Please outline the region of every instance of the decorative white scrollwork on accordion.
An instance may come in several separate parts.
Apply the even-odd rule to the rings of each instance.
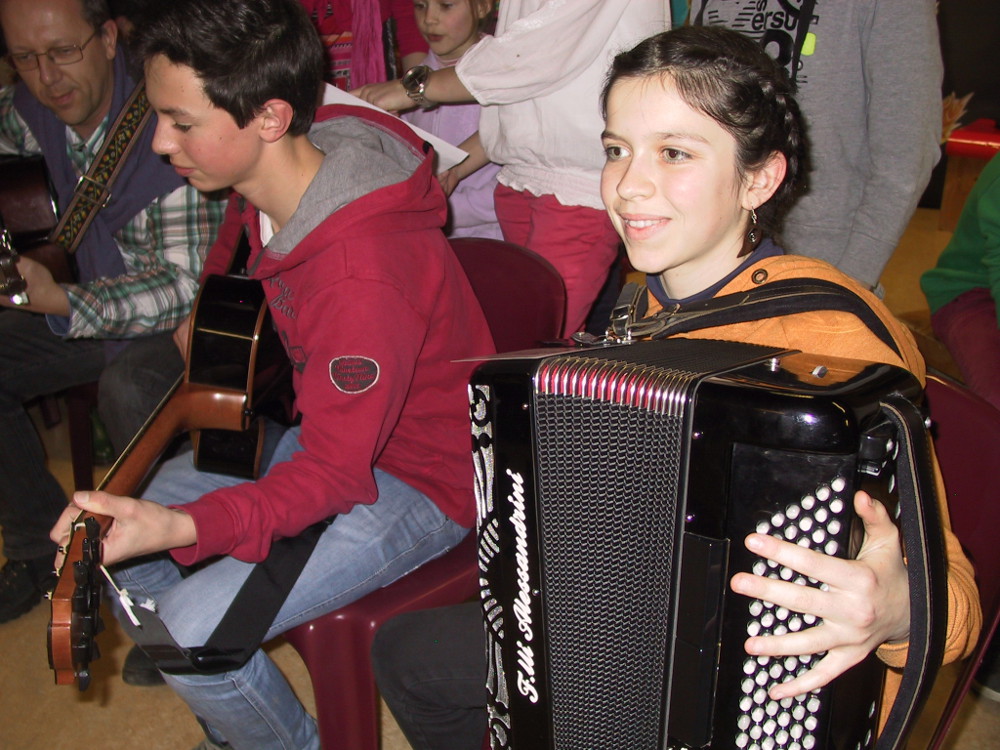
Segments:
[[[506,675],[501,666],[501,643],[504,638],[504,623],[503,610],[490,590],[485,571],[499,550],[498,531],[499,520],[496,515],[493,492],[495,476],[493,429],[488,407],[491,397],[491,388],[484,386],[469,386],[470,414],[478,523],[480,580],[482,604],[486,620],[487,649],[489,654],[487,688],[493,699],[489,703],[489,731],[499,747],[506,747],[510,718],[506,709],[509,705]]]

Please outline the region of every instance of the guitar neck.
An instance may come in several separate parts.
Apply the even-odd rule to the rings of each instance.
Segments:
[[[221,389],[185,382],[182,376],[167,395],[150,418],[108,472],[97,489],[117,495],[132,495],[143,481],[159,457],[178,434],[194,429],[217,429],[240,431],[247,428],[245,410],[246,392]]]
[[[172,388],[97,488],[115,495],[134,496],[166,447],[182,432],[220,430],[238,434],[248,429],[254,416],[251,401],[253,374],[256,369],[259,334],[266,321],[266,304],[259,283],[209,277],[195,305],[196,313],[189,344],[187,373]],[[112,518],[83,512],[74,522],[63,567],[53,593],[49,635],[49,660],[58,684],[76,684],[83,690],[90,682],[89,663],[98,656],[94,637],[99,630],[102,580],[101,566],[101,543],[111,527]],[[217,294],[225,300],[216,307],[210,295]],[[206,324],[206,313],[216,322]]]

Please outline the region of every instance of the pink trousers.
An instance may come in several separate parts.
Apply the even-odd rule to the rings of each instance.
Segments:
[[[536,196],[527,192],[513,190],[499,184],[495,190],[495,209],[505,240],[530,249],[548,260],[562,276],[567,292],[566,322],[563,333],[567,336],[581,330],[617,256],[619,238],[605,212],[588,207],[563,205],[552,195]]]

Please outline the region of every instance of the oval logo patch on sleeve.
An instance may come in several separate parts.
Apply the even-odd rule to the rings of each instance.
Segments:
[[[360,356],[344,356],[333,359],[330,363],[330,375],[332,383],[342,392],[352,394],[361,393],[369,389],[377,382],[379,375],[379,365],[375,360]]]

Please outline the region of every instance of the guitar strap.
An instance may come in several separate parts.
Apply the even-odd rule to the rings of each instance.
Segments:
[[[136,86],[105,139],[101,149],[93,160],[87,173],[81,177],[73,196],[60,221],[51,234],[49,240],[63,246],[69,254],[74,253],[97,212],[107,204],[111,197],[111,189],[121,170],[121,166],[137,141],[135,137],[144,127],[149,120],[151,113],[143,81]]]
[[[273,543],[267,559],[256,564],[204,646],[184,647],[177,644],[158,615],[142,603],[137,606],[119,591],[120,600],[135,627],[129,628],[129,634],[161,671],[174,674],[196,673],[213,674],[234,670],[244,665],[260,646],[323,533],[334,519],[330,518],[312,525],[296,537],[284,538]]]

